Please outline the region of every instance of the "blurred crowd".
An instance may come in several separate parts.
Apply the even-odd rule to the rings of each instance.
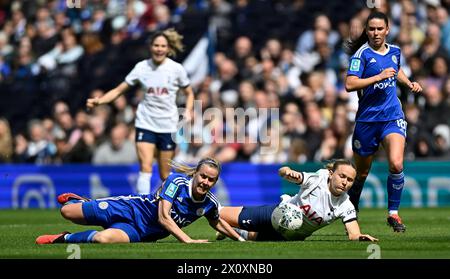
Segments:
[[[148,38],[156,31],[173,27],[183,35],[186,52],[174,59],[181,63],[210,26],[215,26],[216,41],[209,75],[193,85],[197,100],[203,105],[195,112],[189,136],[202,139],[196,141],[180,134],[176,159],[193,163],[201,157],[212,156],[223,162],[238,161],[265,163],[321,161],[337,157],[352,158],[351,138],[358,101],[356,92],[345,92],[344,83],[349,57],[344,53],[343,42],[349,38],[355,39],[363,31],[365,20],[370,12],[367,6],[369,2],[390,17],[389,42],[400,46],[402,50],[402,69],[411,79],[419,82],[424,88],[423,94],[415,95],[400,86],[398,92],[408,122],[406,160],[450,160],[450,16],[450,0],[377,0],[373,1],[287,0],[262,1],[250,0],[82,0],[69,2],[81,4],[81,8],[68,8],[66,0],[28,0],[18,1],[0,0],[0,162],[48,164],[75,163],[116,164],[137,162],[134,144],[134,118],[137,105],[145,93],[137,87],[120,97],[111,105],[100,106],[88,112],[85,108],[85,99],[101,95],[121,82],[137,62],[149,57]],[[226,118],[205,120],[204,112],[210,108],[256,110],[257,114],[244,119]],[[279,114],[263,114],[264,109],[279,109]],[[261,134],[268,135],[270,142],[260,140]],[[383,154],[379,151],[378,157],[381,161]]]

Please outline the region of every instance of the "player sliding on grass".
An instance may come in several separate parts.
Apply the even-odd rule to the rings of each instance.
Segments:
[[[241,237],[235,232],[229,224],[219,217],[218,209],[220,205],[216,198],[210,191],[217,181],[220,173],[221,167],[217,160],[210,158],[204,158],[195,167],[191,167],[171,161],[170,164],[178,173],[171,174],[158,190],[154,194],[122,196],[91,200],[86,199],[71,193],[63,194],[58,197],[58,202],[62,204],[61,213],[64,218],[80,225],[90,225],[101,226],[106,229],[102,231],[91,230],[75,233],[64,232],[56,235],[41,235],[36,240],[36,244],[71,243],[123,243],[147,241],[155,241],[166,237],[171,234],[184,243],[203,243],[208,241],[204,239],[192,239],[180,229],[190,224],[202,216],[206,217],[213,228],[233,239],[243,241]]]
[[[288,240],[303,240],[314,232],[340,218],[345,226],[349,240],[372,241],[378,241],[378,239],[366,234],[361,234],[357,219],[356,212],[346,192],[352,187],[356,174],[356,170],[351,162],[347,160],[335,160],[326,165],[326,169],[321,169],[314,173],[297,172],[286,166],[279,169],[279,175],[291,182],[298,184],[300,187],[299,193],[292,197],[283,194],[281,205],[284,203],[290,203],[299,207],[303,214],[303,222],[300,228],[283,235],[273,228],[271,220],[272,213],[278,205],[261,206],[249,207],[245,206],[235,207],[223,207],[220,211],[220,217],[236,229],[244,239],[249,240],[265,241]],[[220,234],[217,239],[224,238]]]

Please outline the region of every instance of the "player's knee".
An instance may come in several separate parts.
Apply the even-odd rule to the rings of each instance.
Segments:
[[[391,160],[391,162],[389,162],[389,171],[392,173],[401,173],[403,170],[403,161],[401,158],[396,160]]]
[[[96,233],[93,238],[93,242],[98,243],[129,243],[130,241],[127,235],[123,233],[118,233],[114,231],[107,230]]]
[[[401,162],[396,163],[390,164],[389,169],[390,173],[401,173],[403,170],[403,163]]]
[[[68,205],[65,206],[63,206],[60,210],[60,214],[61,212],[62,217],[68,220],[72,220],[74,217],[74,212],[72,207]]]
[[[101,232],[97,233],[96,233],[93,238],[93,242],[98,243],[114,243],[114,239],[110,234],[106,234]]]

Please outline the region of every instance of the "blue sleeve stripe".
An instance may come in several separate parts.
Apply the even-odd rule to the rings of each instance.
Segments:
[[[368,47],[368,44],[367,43],[363,44],[354,54],[353,57],[359,57],[360,52],[367,47]]]
[[[207,197],[211,198],[210,199],[216,206],[218,208],[220,204],[216,197],[211,193],[209,191],[207,194]]]
[[[171,181],[175,184],[179,186],[186,185],[187,185],[187,179],[183,177],[178,177],[172,180],[174,181]]]

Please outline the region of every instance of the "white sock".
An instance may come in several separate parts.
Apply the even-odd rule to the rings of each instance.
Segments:
[[[398,215],[398,210],[389,210],[388,214],[391,215],[395,214]]]
[[[152,173],[149,173],[139,172],[139,176],[137,182],[137,193],[140,194],[149,194],[151,189],[150,190],[150,185]]]

